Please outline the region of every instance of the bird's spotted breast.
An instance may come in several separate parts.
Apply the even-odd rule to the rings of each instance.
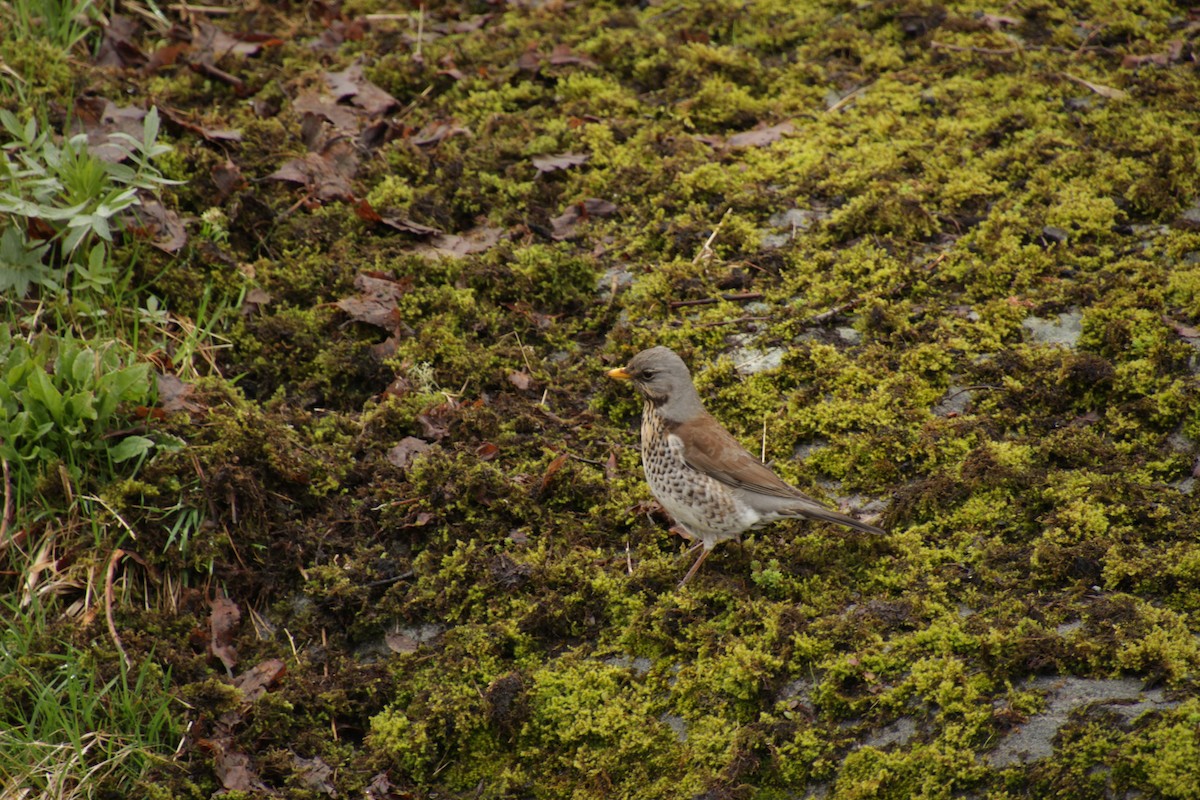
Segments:
[[[652,403],[645,403],[641,428],[641,443],[643,466],[646,478],[654,496],[679,525],[709,544],[733,538],[759,521],[759,516],[746,506],[722,483],[688,465],[684,457],[683,444],[670,430]]]

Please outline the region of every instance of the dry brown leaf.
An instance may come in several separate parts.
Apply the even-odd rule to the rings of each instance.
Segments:
[[[516,62],[517,70],[537,73],[540,69],[544,58],[535,45],[531,45],[528,49],[519,56]]]
[[[1088,89],[1101,96],[1111,99],[1122,99],[1128,97],[1128,93],[1123,90],[1091,82],[1077,76],[1065,72],[1061,74],[1068,79]]]
[[[326,73],[324,77],[327,84],[338,101],[348,101],[371,117],[381,116],[401,105],[397,100],[381,88],[367,79],[363,73],[362,63],[355,63],[342,72]]]
[[[303,91],[292,102],[293,109],[302,116],[311,115],[328,122],[339,132],[357,134],[361,126],[360,114],[350,107],[338,104],[335,99],[313,91]],[[312,148],[321,140],[312,133],[307,133],[305,137],[306,145]],[[309,122],[308,127],[313,127]]]
[[[307,789],[324,794],[330,797],[336,797],[338,793],[332,779],[333,769],[318,756],[310,759],[293,754],[293,765],[295,773]]]
[[[552,50],[548,60],[551,65],[578,65],[588,67],[598,68],[599,66],[595,61],[588,57],[579,55],[573,52],[570,47],[564,44],[558,44]]]
[[[153,74],[166,67],[175,65],[183,54],[189,51],[191,44],[181,41],[176,41],[158,48],[149,57],[144,67],[145,74]]]
[[[1176,334],[1183,338],[1191,339],[1200,338],[1200,328],[1183,323],[1170,318],[1164,317],[1163,321],[1173,329]]]
[[[336,305],[354,320],[390,331],[397,331],[400,323],[397,306],[398,300],[412,288],[412,279],[408,278],[398,281],[389,277],[382,277],[376,274],[361,273],[355,277],[354,286],[360,292],[353,296],[337,300]]]
[[[214,760],[214,771],[223,788],[229,791],[237,791],[250,793],[263,791],[267,788],[252,768],[250,758],[243,753],[228,750],[224,747],[218,747]]]
[[[128,135],[140,142],[143,138],[146,110],[133,106],[120,107],[105,98],[94,96],[81,96],[75,100],[75,112],[72,122],[72,132],[83,132],[87,134],[87,150],[94,156],[110,163],[119,163],[128,157],[129,145],[112,135],[119,133]]]
[[[385,636],[385,642],[392,651],[398,653],[415,653],[419,646],[419,642],[414,638],[398,631],[389,631]]]
[[[611,216],[617,212],[617,207],[609,201],[593,198],[589,198],[582,201],[574,203],[567,207],[563,213],[551,220],[553,231],[553,238],[560,240],[570,239],[577,235],[576,229],[579,223],[586,221],[593,217],[606,217]]]
[[[132,232],[143,238],[149,239],[155,247],[167,253],[175,254],[187,243],[188,239],[184,225],[177,213],[165,207],[156,199],[144,198],[139,206],[131,206],[123,216]]]
[[[274,685],[287,671],[285,663],[279,659],[270,659],[258,664],[234,680],[234,686],[241,690],[244,702],[250,703],[262,696],[270,686]]]
[[[247,183],[239,167],[232,161],[228,159],[213,167],[209,174],[217,190],[216,200],[219,204],[235,191],[246,187]]]
[[[541,479],[539,493],[545,493],[554,477],[562,468],[568,460],[568,453],[563,453],[552,459]]]
[[[397,215],[384,215],[375,210],[366,199],[361,199],[355,205],[355,211],[357,216],[365,221],[383,225],[397,231],[423,236],[435,235],[441,233],[438,229],[418,223],[405,217]]]
[[[445,120],[433,122],[423,128],[411,139],[412,143],[418,146],[427,146],[434,145],[453,136],[459,135],[472,136],[469,130],[453,121]]]
[[[195,27],[192,40],[192,47],[198,58],[211,59],[214,64],[229,54],[240,56],[255,56],[265,47],[281,46],[284,42],[280,39],[266,34],[243,33],[231,34],[204,20],[199,20]]]
[[[729,136],[726,142],[730,147],[760,147],[767,146],[778,140],[786,133],[791,133],[796,129],[791,121],[786,121],[776,125],[756,128]]]
[[[239,607],[227,597],[217,597],[210,602],[209,631],[209,648],[211,653],[220,659],[230,674],[237,663],[237,651],[233,644],[234,631],[240,620],[241,613]]]
[[[1126,68],[1136,68],[1147,64],[1161,67],[1165,67],[1179,60],[1183,50],[1183,40],[1173,40],[1168,43],[1168,48],[1166,52],[1142,55],[1126,55],[1122,60],[1121,67]]]
[[[566,153],[556,155],[538,156],[532,157],[532,163],[539,173],[547,173],[559,170],[564,170],[587,163],[590,158],[588,154]]]
[[[94,62],[98,66],[108,68],[139,68],[145,65],[148,60],[144,52],[134,43],[140,27],[136,21],[130,17],[120,14],[113,14],[104,28],[104,34]]]
[[[500,447],[490,442],[484,442],[476,448],[475,452],[480,461],[490,461],[496,458],[500,452]]]
[[[404,438],[396,445],[390,448],[386,456],[388,462],[402,470],[407,470],[418,456],[429,452],[433,446],[421,439],[410,436]]]
[[[165,120],[184,130],[198,135],[210,142],[242,142],[242,133],[235,129],[207,127],[194,122],[180,111],[164,106],[159,106],[159,110]]]
[[[430,258],[443,257],[452,257],[456,258],[486,251],[498,243],[504,232],[503,228],[485,227],[478,227],[461,234],[441,234],[430,239],[427,244],[420,246],[414,251],[421,255]]]
[[[350,183],[357,171],[358,155],[354,144],[344,139],[334,139],[319,153],[309,153],[302,157],[290,160],[267,178],[303,184],[322,202],[353,199],[353,191]]]
[[[188,400],[195,389],[192,385],[184,382],[175,375],[170,373],[157,375],[158,403],[161,409],[168,413],[184,412],[193,413],[202,410],[200,406]]]

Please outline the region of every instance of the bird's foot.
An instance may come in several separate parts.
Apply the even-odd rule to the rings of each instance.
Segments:
[[[699,568],[712,551],[706,548],[702,552],[679,584],[677,589],[682,589],[691,579],[695,575]]]

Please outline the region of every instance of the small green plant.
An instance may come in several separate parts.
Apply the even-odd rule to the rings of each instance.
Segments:
[[[94,350],[68,338],[58,339],[51,370],[45,367],[51,360],[45,344],[39,348],[22,339],[13,339],[6,328],[0,328],[0,457],[12,464],[18,496],[27,500],[39,474],[52,464],[62,463],[73,480],[79,481],[88,467],[90,475],[102,477],[113,474],[114,465],[144,456],[153,445],[153,441],[141,435],[113,435],[119,423],[118,406],[128,402],[146,403],[152,393],[148,364],[125,364],[127,357],[116,345]]]
[[[100,663],[96,655],[50,635],[46,612],[37,599],[24,608],[12,597],[0,598],[0,611],[9,622],[0,633],[0,717],[0,798],[32,796],[62,798],[137,795],[138,783],[148,769],[169,759],[177,740],[179,726],[172,713],[167,674],[150,658],[127,670],[118,658],[111,664]]]
[[[66,50],[72,49],[85,38],[101,18],[101,13],[93,0],[13,0],[5,5],[11,26],[8,38],[42,38]]]
[[[11,215],[0,237],[0,291],[22,297],[34,284],[52,293],[65,288],[95,289],[112,282],[107,250],[113,239],[113,228],[122,213],[141,203],[139,191],[154,191],[177,182],[166,179],[151,161],[171,149],[158,141],[159,115],[154,107],[145,116],[141,140],[126,133],[113,133],[110,138],[125,147],[122,163],[111,163],[89,152],[86,133],[74,135],[59,143],[32,118],[23,124],[9,111],[0,109],[0,124],[7,139],[2,148],[6,157],[0,159],[0,215]],[[54,230],[52,241],[59,243],[58,253],[46,243],[29,238],[27,232],[35,219]]]

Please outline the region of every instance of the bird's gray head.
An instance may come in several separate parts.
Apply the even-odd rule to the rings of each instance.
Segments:
[[[609,371],[608,375],[614,379],[631,382],[638,393],[654,405],[663,416],[672,421],[682,422],[704,412],[687,366],[678,355],[666,347],[659,346],[639,352],[628,362],[627,366]]]

